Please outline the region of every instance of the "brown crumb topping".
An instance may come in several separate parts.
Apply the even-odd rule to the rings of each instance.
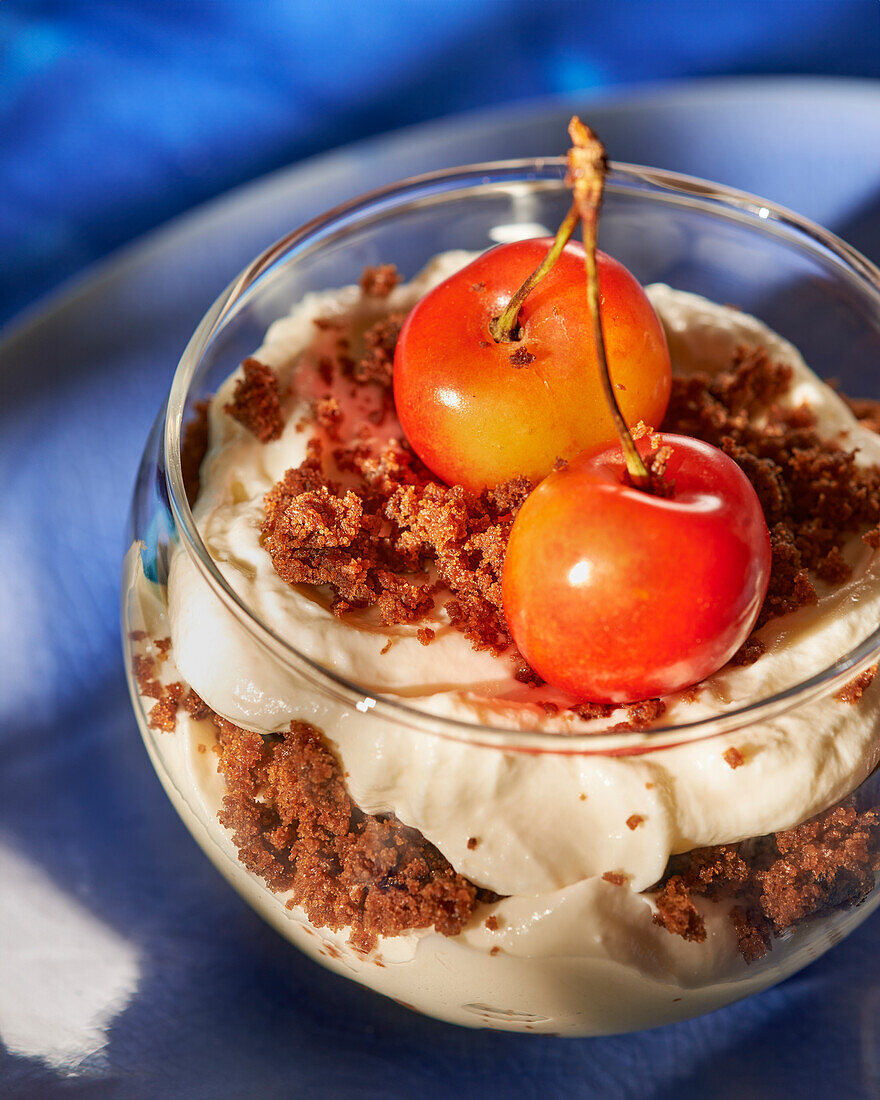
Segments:
[[[278,379],[274,371],[254,358],[247,358],[242,364],[243,376],[236,382],[232,401],[223,407],[226,412],[249,430],[263,443],[280,438],[284,423],[281,410]]]
[[[179,682],[166,685],[161,696],[149,711],[148,725],[152,728],[164,732],[174,733],[176,726],[177,712],[181,700],[186,690],[185,685]]]
[[[213,712],[194,690],[190,689],[181,701],[184,708],[194,720],[200,721],[211,716]]]
[[[668,445],[661,445],[661,436],[654,436],[652,440],[652,451],[646,456],[645,461],[649,476],[653,495],[666,499],[673,498],[675,491],[675,480],[667,478],[666,473],[669,461],[673,455],[673,448]]]
[[[315,421],[327,434],[330,439],[338,441],[340,429],[344,419],[338,398],[328,395],[315,401],[313,412],[313,417]]]
[[[860,904],[874,887],[876,870],[880,869],[880,813],[875,809],[860,811],[849,802],[833,807],[800,826],[739,844],[700,849],[672,859],[658,896],[655,921],[671,932],[689,937],[702,924],[692,898],[700,896],[715,900],[729,899],[735,902],[731,917],[743,957],[748,963],[764,956],[771,948],[771,934],[779,934],[799,923]]]
[[[723,759],[731,769],[735,769],[741,766],[745,763],[745,758],[741,750],[735,747],[729,747],[723,754]]]
[[[700,943],[705,942],[707,935],[704,921],[692,899],[691,892],[683,877],[675,875],[669,878],[655,898],[656,911],[652,920],[672,933],[679,935],[685,940]]]
[[[218,767],[227,787],[219,820],[232,832],[242,862],[276,891],[291,891],[290,906],[301,905],[314,925],[335,929],[351,927],[351,942],[362,951],[371,949],[380,935],[395,935],[412,928],[432,927],[447,936],[459,933],[480,903],[495,903],[499,896],[478,888],[458,873],[422,834],[389,815],[366,815],[351,801],[339,762],[318,729],[295,721],[285,733],[263,736],[243,730],[213,713],[200,697],[180,681],[162,686],[155,677],[155,659],[140,653],[132,659],[139,690],[156,700],[148,716],[151,728],[173,733],[179,708],[198,720],[211,719],[217,734]],[[873,890],[880,865],[880,809],[860,809],[849,799],[797,827],[736,844],[697,849],[672,859],[654,894],[654,922],[689,941],[704,942],[707,929],[694,899],[730,902],[730,916],[742,956],[748,963],[760,959],[771,949],[773,937],[802,922],[859,904]],[[607,871],[601,877],[610,884],[623,887],[629,879],[623,872]],[[740,750],[730,749],[723,755],[732,768],[743,762]],[[634,830],[646,819],[635,813],[625,823]],[[494,932],[499,926],[498,917],[490,914],[484,925]],[[143,645],[147,636],[139,631],[133,642]],[[480,841],[472,836],[466,846],[472,851]]]
[[[392,291],[401,281],[401,276],[394,264],[381,264],[381,265],[365,267],[360,278],[359,283],[362,293],[366,296],[380,298],[388,297]]]
[[[283,734],[264,738],[214,716],[220,745],[219,768],[227,785],[220,820],[232,832],[242,862],[275,890],[292,892],[291,905],[301,905],[314,925],[334,929],[351,928],[351,943],[363,951],[373,948],[379,935],[393,936],[410,929],[432,927],[447,937],[459,933],[480,901],[476,887],[452,869],[446,858],[419,833],[389,815],[365,815],[348,796],[339,762],[317,729],[297,721]]]
[[[641,731],[649,728],[661,718],[667,709],[667,705],[662,699],[651,699],[625,705],[626,720],[615,724],[611,728],[611,732]],[[581,708],[577,708],[581,718],[585,718],[585,714],[581,712]]]
[[[177,703],[169,697],[163,697],[156,702],[151,709],[148,720],[149,727],[165,732],[173,732],[176,728]]]
[[[512,352],[509,357],[510,364],[516,368],[521,368],[529,365],[534,362],[536,357],[523,345]]]
[[[752,636],[746,640],[746,641],[734,655],[730,663],[735,666],[744,667],[754,664],[766,651],[766,645],[759,639]]]
[[[575,714],[579,718],[584,721],[589,721],[610,716],[618,707],[614,704],[595,703],[588,702],[577,704],[569,708],[570,712]]]
[[[771,937],[760,910],[736,905],[731,908],[730,915],[740,952],[747,965],[764,957],[771,948]]]
[[[404,313],[392,313],[373,324],[364,334],[364,353],[359,361],[351,363],[350,372],[354,381],[361,384],[372,382],[385,387],[390,386],[392,381],[394,352],[401,327],[405,318]]]
[[[181,446],[181,460],[182,474],[187,501],[192,506],[198,494],[200,475],[200,468],[208,447],[208,413],[210,400],[203,400],[194,405],[194,415],[186,424],[183,434]]]
[[[132,671],[140,693],[144,696],[157,699],[161,698],[164,689],[156,676],[156,666],[153,658],[145,654],[132,656]]]
[[[485,928],[489,931],[496,931],[500,928],[499,919],[496,915],[492,914],[485,919],[484,924]]]
[[[840,702],[851,705],[858,703],[867,689],[876,677],[878,667],[876,664],[869,667],[847,684],[835,694],[835,699]]]
[[[475,647],[501,653],[512,644],[502,609],[501,584],[504,554],[512,521],[532,486],[522,477],[477,495],[432,481],[408,449],[391,443],[376,459],[354,447],[335,455],[338,464],[357,476],[357,485],[344,491],[326,475],[323,447],[313,439],[305,463],[289,472],[266,496],[262,540],[280,577],[291,584],[327,585],[331,590],[333,612],[341,615],[353,609],[377,607],[382,625],[417,622],[434,608],[437,583],[428,579],[427,568],[432,565],[448,595],[444,606],[453,626],[465,633]]]
[[[513,647],[501,602],[501,576],[512,519],[533,486],[521,478],[478,496],[436,482],[405,445],[392,444],[376,459],[358,447],[340,448],[334,455],[340,467],[358,475],[358,483],[343,492],[326,473],[324,457],[315,444],[301,468],[290,471],[267,496],[263,540],[279,575],[290,583],[328,585],[335,613],[378,606],[382,624],[416,623],[433,610],[441,592],[451,625],[464,633],[475,647],[499,654]],[[816,578],[831,586],[843,583],[851,573],[841,550],[850,533],[880,531],[880,469],[857,467],[853,453],[819,438],[809,409],[785,409],[779,404],[791,385],[791,369],[772,362],[763,349],[741,349],[726,372],[673,379],[672,397],[663,430],[704,438],[736,460],[756,489],[771,532],[772,565],[769,589],[757,624],[817,601]],[[352,369],[355,382],[390,382],[400,318],[390,316],[367,333],[367,356]],[[614,731],[644,730],[661,718],[666,705],[659,699],[632,705]],[[655,492],[675,494],[665,475],[671,451],[660,433],[648,457]],[[764,654],[764,643],[752,636],[733,659],[736,665],[752,664]],[[539,686],[542,681],[519,655],[514,655],[516,679]],[[584,721],[606,716],[613,708],[585,703],[573,711]],[[321,494],[316,498],[295,499],[309,492]]]

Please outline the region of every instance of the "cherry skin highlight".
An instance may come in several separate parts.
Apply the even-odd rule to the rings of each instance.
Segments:
[[[525,501],[512,528],[504,566],[503,599],[507,620],[518,648],[543,679],[583,701],[626,703],[666,695],[693,685],[721,668],[744,642],[754,625],[767,590],[771,561],[769,532],[753,487],[733,460],[703,441],[664,433],[661,441],[673,449],[665,475],[675,489],[668,499],[626,485],[620,445],[587,452],[548,476]],[[637,445],[647,459],[652,444],[647,438]]]
[[[584,254],[581,246],[569,242],[552,268],[526,298],[519,316],[518,340],[496,343],[488,328],[547,253],[553,240],[542,238],[502,245],[483,254],[426,295],[408,315],[398,339],[394,363],[394,397],[403,432],[423,462],[443,481],[477,491],[521,474],[537,481],[549,473],[558,457],[569,458],[617,437],[602,390],[585,287]],[[668,404],[671,385],[670,359],[663,329],[641,286],[623,266],[603,253],[597,253],[602,319],[610,371],[625,420],[659,426]]]

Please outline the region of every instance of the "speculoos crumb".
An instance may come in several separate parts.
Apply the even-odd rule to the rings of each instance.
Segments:
[[[281,409],[278,379],[273,370],[252,357],[243,361],[242,366],[243,375],[235,384],[232,401],[223,406],[226,412],[250,431],[264,444],[280,437],[284,424]]]
[[[330,439],[338,441],[341,426],[344,418],[338,399],[330,394],[315,401],[313,412],[313,419],[327,434]]]
[[[276,891],[292,893],[291,905],[302,906],[313,925],[337,930],[349,927],[351,944],[364,952],[374,947],[378,936],[394,936],[411,929],[432,927],[447,937],[459,933],[481,900],[492,899],[454,871],[448,861],[421,834],[388,815],[365,815],[349,797],[339,763],[318,729],[296,721],[283,734],[264,737],[239,728],[215,715],[220,749],[218,766],[227,786],[219,821],[232,832],[242,863]]]
[[[681,876],[672,876],[665,883],[655,898],[656,911],[652,920],[672,933],[680,936],[685,940],[700,943],[704,943],[707,937],[705,924],[692,898],[692,893]]]
[[[401,327],[405,318],[405,313],[392,313],[376,322],[364,333],[364,353],[358,361],[350,361],[349,371],[354,381],[359,384],[374,383],[387,388],[392,384],[394,352]],[[393,408],[393,401],[389,407]]]
[[[266,496],[263,543],[280,577],[289,583],[329,585],[334,594],[333,608],[337,613],[377,606],[383,626],[417,622],[434,609],[437,584],[426,580],[426,567],[432,563],[447,594],[445,608],[453,626],[465,633],[476,648],[502,653],[512,645],[503,613],[501,587],[504,553],[512,521],[532,486],[526,479],[518,478],[478,495],[431,480],[409,450],[391,443],[377,458],[355,448],[335,452],[336,464],[359,477],[357,485],[344,491],[325,474],[323,446],[313,439],[305,462],[285,475]]]
[[[758,638],[751,636],[746,641],[734,655],[730,662],[733,666],[742,667],[749,666],[755,663],[766,651],[766,645]]]
[[[149,713],[148,722],[149,727],[164,732],[174,732],[176,728],[176,721],[178,705],[170,696],[163,696],[154,704]]]
[[[741,766],[745,763],[745,758],[741,750],[735,747],[729,747],[721,756],[731,769],[735,769]]]
[[[415,623],[434,610],[438,591],[424,581],[425,566],[436,562],[439,586],[446,589],[444,606],[453,627],[465,633],[476,649],[511,653],[515,679],[537,687],[544,683],[513,648],[500,600],[500,581],[511,522],[532,486],[521,477],[476,498],[457,487],[437,484],[404,442],[392,445],[377,459],[356,444],[333,452],[340,469],[357,470],[363,480],[352,492],[363,499],[359,536],[348,539],[355,508],[350,498],[337,510],[323,498],[339,492],[324,474],[320,445],[312,441],[307,459],[298,470],[288,472],[268,496],[264,540],[280,575],[290,583],[329,584],[334,591],[333,610],[338,613],[379,605],[384,625]],[[662,430],[693,435],[721,448],[738,462],[755,487],[771,532],[772,562],[770,585],[756,625],[819,600],[812,577],[835,586],[851,576],[841,548],[849,535],[860,530],[867,545],[880,548],[880,470],[856,466],[853,453],[817,437],[813,416],[807,408],[783,409],[778,403],[790,387],[791,369],[772,362],[762,347],[739,349],[729,369],[711,377],[699,374],[673,379],[672,396]],[[357,385],[378,383],[386,392],[378,423],[393,409],[392,381],[394,349],[404,314],[389,314],[364,333],[365,352],[359,361],[350,358],[346,323],[338,318],[316,318],[317,328],[337,333],[335,359],[322,359],[328,381],[338,368]],[[274,374],[255,360],[247,360],[233,411],[260,436],[273,437],[283,425],[271,409]],[[198,471],[207,443],[207,402],[187,427],[184,444],[184,476],[190,503],[198,490]],[[675,493],[664,477],[669,455],[660,433],[649,458],[655,491]],[[312,418],[333,437],[341,422],[341,411],[332,399],[317,404]],[[880,404],[852,399],[848,402],[866,428],[880,427]],[[764,652],[763,642],[752,636],[731,661],[735,665],[753,664]],[[617,731],[645,729],[650,722],[638,711],[613,728]],[[274,502],[283,497],[291,507],[290,522],[276,525]],[[586,721],[609,713],[589,704],[572,709]],[[293,504],[293,495],[318,491],[322,499]],[[303,540],[304,524],[316,523],[315,540]],[[423,644],[432,640],[428,627],[418,635]],[[653,429],[639,424],[636,435],[649,435]],[[392,532],[378,534],[391,519]]]
[[[163,688],[157,677],[155,660],[147,654],[137,654],[132,657],[132,672],[140,693],[148,698],[160,699],[163,693]]]
[[[671,860],[657,896],[668,898],[664,906],[659,903],[655,921],[677,935],[690,926],[682,915],[697,896],[736,902],[731,914],[743,958],[749,963],[763,957],[771,948],[773,937],[803,922],[860,904],[874,888],[876,871],[880,868],[880,814],[875,808],[860,811],[849,800],[823,812],[800,826],[737,844],[698,849]]]
[[[867,689],[876,677],[878,666],[875,664],[866,669],[843,687],[834,696],[837,701],[851,705],[858,703]]]
[[[368,266],[363,269],[359,282],[362,293],[366,296],[380,298],[386,298],[401,281],[401,276],[394,264],[382,264],[375,266]]]
[[[535,361],[535,355],[528,350],[524,345],[514,350],[509,356],[509,360],[512,366],[516,368],[521,368],[529,365]]]
[[[187,500],[191,507],[194,503],[198,493],[200,477],[200,467],[208,448],[208,412],[211,401],[206,399],[195,404],[193,415],[185,426],[181,444],[181,463],[183,482]]]

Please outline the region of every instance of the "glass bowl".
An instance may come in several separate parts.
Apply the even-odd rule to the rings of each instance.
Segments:
[[[570,204],[563,160],[522,160],[436,172],[358,198],[297,229],[254,261],[215,302],[190,341],[146,445],[134,495],[122,590],[123,635],[131,697],[148,752],[171,801],[207,855],[248,902],[286,937],[321,964],[421,1012],[462,1025],[569,1035],[609,1034],[661,1025],[714,1009],[779,982],[820,955],[862,921],[880,900],[874,881],[877,788],[877,688],[869,682],[880,642],[877,616],[807,668],[799,666],[743,704],[630,731],[549,728],[477,709],[463,715],[362,681],[325,607],[315,602],[310,631],[327,634],[330,658],[316,660],[277,617],[256,614],[236,580],[254,568],[204,544],[187,498],[184,465],[200,406],[262,342],[266,328],[308,295],[355,284],[365,266],[393,262],[409,280],[435,255],[554,231]],[[636,166],[613,165],[606,185],[600,243],[644,284],[661,282],[752,313],[796,346],[819,377],[836,376],[845,392],[880,398],[880,273],[835,236],[766,201],[696,179]],[[712,887],[708,864],[686,854],[705,845],[737,845],[721,857],[756,873],[742,889]],[[797,919],[761,917],[761,889],[805,910]],[[354,934],[340,913],[381,913],[382,935]],[[682,902],[679,885],[703,874],[704,884]],[[821,883],[812,909],[805,899],[809,882]]]

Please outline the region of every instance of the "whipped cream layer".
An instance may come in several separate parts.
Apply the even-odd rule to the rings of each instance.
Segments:
[[[179,711],[175,734],[149,732],[144,713],[136,700],[150,756],[174,806],[207,855],[255,910],[301,950],[334,971],[419,1010],[460,1025],[563,1035],[601,1035],[658,1026],[711,1010],[782,981],[842,938],[876,907],[880,894],[835,920],[779,941],[759,965],[745,966],[732,936],[727,903],[715,905],[702,898],[695,899],[708,933],[705,943],[688,942],[654,923],[652,898],[594,876],[545,894],[512,896],[479,908],[460,935],[448,938],[426,928],[382,938],[366,956],[348,942],[349,929],[316,928],[288,893],[275,893],[241,863],[231,836],[217,820],[225,788],[211,750],[216,732],[210,720],[199,721]],[[137,543],[127,556],[125,568],[128,622],[148,638],[164,637],[169,626],[160,588],[145,577]],[[172,653],[159,662],[158,676],[166,687],[180,677]],[[143,699],[147,711],[153,700]]]
[[[880,691],[873,684],[856,707],[825,697],[733,734],[635,755],[524,754],[436,736],[406,719],[370,714],[370,696],[393,698],[425,713],[508,728],[586,733],[602,730],[602,722],[585,723],[571,714],[546,715],[535,699],[565,699],[518,684],[507,658],[474,652],[466,638],[449,626],[441,609],[418,625],[382,629],[369,613],[337,619],[321,591],[290,587],[278,577],[260,541],[264,495],[287,469],[303,461],[313,425],[297,430],[315,398],[328,392],[315,369],[328,333],[315,329],[314,318],[336,315],[362,329],[390,310],[404,310],[471,257],[453,252],[437,258],[421,275],[383,302],[362,298],[357,287],[307,297],[271,328],[255,356],[279,374],[287,419],[281,439],[264,445],[223,411],[239,376],[233,373],[211,403],[209,444],[194,514],[205,544],[229,584],[265,623],[313,662],[364,687],[365,702],[358,708],[278,663],[222,605],[179,545],[173,553],[168,584],[168,612],[176,662],[181,674],[214,710],[239,725],[260,732],[280,731],[296,718],[321,727],[341,758],[353,799],[368,813],[392,812],[430,839],[462,874],[500,894],[540,899],[611,871],[627,874],[632,890],[644,890],[660,878],[671,854],[791,827],[837,801],[861,782],[878,762],[875,727],[880,709]],[[819,603],[767,624],[759,634],[768,651],[752,667],[727,667],[703,683],[699,695],[670,696],[663,724],[693,721],[771,696],[819,671],[867,636],[880,621],[880,557],[855,537],[845,551],[854,576],[834,590],[821,587]],[[763,345],[774,360],[791,365],[794,381],[786,402],[813,408],[821,436],[858,450],[863,463],[880,463],[880,438],[861,428],[844,403],[808,369],[795,349],[751,316],[663,286],[647,290],[667,331],[675,373],[726,369],[740,345]],[[359,426],[376,398],[361,386],[355,395],[336,389],[349,425]],[[651,734],[619,734],[618,749],[649,748]],[[377,448],[400,431],[388,417],[369,442]],[[423,624],[436,630],[436,640],[426,648],[415,635]],[[730,747],[738,748],[745,762],[734,770],[723,757]],[[576,924],[567,925],[571,952],[578,953]]]

